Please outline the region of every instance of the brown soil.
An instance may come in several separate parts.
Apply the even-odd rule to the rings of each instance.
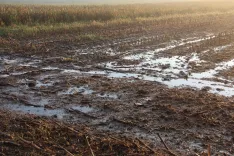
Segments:
[[[139,33],[114,37],[109,40],[75,42],[75,40],[64,40],[54,41],[50,38],[41,43],[36,39],[29,44],[27,40],[13,44],[6,49],[2,49],[1,56],[0,72],[1,76],[0,81],[0,155],[91,155],[91,150],[97,155],[208,155],[208,150],[214,155],[230,155],[234,153],[234,106],[234,99],[209,93],[209,87],[198,90],[191,88],[170,88],[157,82],[140,80],[140,76],[136,77],[128,76],[134,71],[128,71],[129,75],[118,78],[125,72],[112,69],[108,69],[101,65],[110,62],[117,62],[118,66],[138,65],[139,61],[123,60],[123,56],[149,51],[164,46],[168,41],[165,34],[161,34],[152,29],[152,33],[140,31]],[[223,37],[195,43],[187,43],[160,53],[155,54],[155,59],[161,57],[186,56],[196,51],[200,57],[206,61],[199,66],[190,63],[191,71],[199,72],[214,68],[216,63],[229,60],[234,57],[230,49],[226,50],[222,53],[209,52],[203,55],[202,51],[221,45],[232,43],[233,41],[228,33]],[[205,31],[209,28],[204,23],[203,27],[197,28],[195,34],[193,27],[183,33],[188,37],[204,37]],[[220,73],[226,78],[232,71]],[[178,29],[170,29],[166,26],[165,31],[171,32]],[[89,111],[83,111],[74,107],[81,107]],[[149,75],[156,71],[146,70]],[[145,39],[138,40],[145,34]],[[183,32],[184,27],[177,30]],[[232,36],[233,31],[228,29]],[[5,59],[9,62],[2,63]],[[109,75],[115,74],[116,78]],[[218,33],[220,29],[212,33]],[[12,112],[5,111],[7,109]]]
[[[4,156],[7,155],[67,155],[71,156],[78,155],[92,155],[92,153],[96,155],[150,155],[163,153],[163,151],[156,150],[152,149],[146,145],[143,141],[129,138],[123,136],[99,132],[95,132],[86,126],[79,124],[69,124],[63,123],[59,121],[33,116],[16,114],[0,110],[0,125],[1,123],[0,132],[0,155]]]

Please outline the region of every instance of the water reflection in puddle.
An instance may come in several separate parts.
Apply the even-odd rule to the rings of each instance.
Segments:
[[[80,94],[87,95],[92,94],[95,92],[87,87],[89,86],[82,86],[80,87],[70,87],[67,91],[63,92],[59,92],[58,95],[72,95],[80,93]]]
[[[232,46],[232,44],[228,44],[230,45],[227,45],[216,47],[214,49],[215,52],[221,52],[221,51],[226,49]]]
[[[139,60],[140,63],[136,65],[127,65],[122,68],[115,63],[115,62],[103,64],[106,68],[113,69],[120,72],[108,71],[109,70],[96,71],[88,71],[84,72],[79,70],[69,69],[61,69],[57,67],[46,67],[42,69],[47,70],[60,70],[61,74],[86,75],[84,74],[97,75],[101,75],[105,76],[109,78],[131,78],[149,81],[159,82],[168,86],[169,87],[190,87],[194,88],[201,89],[205,87],[210,87],[210,93],[216,93],[221,95],[230,96],[234,95],[233,85],[220,82],[216,82],[211,80],[202,80],[205,78],[219,78],[215,75],[221,71],[229,69],[234,66],[234,60],[217,64],[215,68],[201,73],[190,73],[190,67],[189,63],[193,62],[197,65],[203,62],[200,58],[198,53],[193,53],[185,56],[181,56],[163,57],[156,58],[155,54],[161,52],[175,48],[179,46],[182,46],[187,44],[200,42],[209,39],[216,37],[214,36],[207,36],[204,38],[196,38],[184,39],[177,41],[173,41],[167,44],[163,48],[159,48],[153,51],[145,52],[135,55],[124,56],[124,59],[129,60]],[[87,86],[75,87],[77,86],[72,86],[65,91],[57,93],[60,95],[71,95],[79,93],[85,95],[89,95],[95,93],[95,92]],[[44,83],[37,81],[36,87],[47,87],[55,85],[53,82]],[[118,99],[118,96],[114,94],[97,94],[98,97]],[[226,45],[214,48],[214,51],[221,51],[231,46],[232,45]],[[15,63],[15,61],[6,61],[9,63]],[[183,79],[184,76],[187,76],[187,79]],[[5,77],[5,75],[1,75],[0,77]],[[22,72],[17,74],[23,74]],[[205,51],[200,53],[205,53]],[[167,80],[167,75],[169,77]]]
[[[1,105],[2,108],[8,109],[16,111],[19,111],[27,114],[31,114],[41,116],[46,116],[50,117],[55,116],[60,119],[62,119],[66,114],[64,110],[60,109],[46,109],[42,107],[38,107],[28,106],[16,104],[10,104],[6,105]]]
[[[45,87],[49,87],[54,86],[54,82],[51,82],[43,83],[39,81],[36,81],[36,86],[34,86],[40,88]]]
[[[1,75],[0,74],[0,78],[5,78],[10,76],[6,74],[5,74]]]
[[[90,107],[86,106],[73,106],[72,108],[73,110],[77,110],[84,113],[89,113],[94,111],[94,109]]]
[[[118,95],[116,94],[107,93],[103,94],[99,94],[96,96],[103,98],[117,99],[118,99]]]
[[[141,53],[137,55],[132,55],[124,57],[124,59],[131,60],[133,60],[146,59],[144,58],[148,59],[152,59],[156,53],[157,53],[173,49],[177,47],[182,46],[187,44],[196,43],[206,40],[216,37],[214,36],[209,36],[207,37],[199,39],[193,38],[191,38],[193,39],[189,41],[189,39],[183,39],[180,41],[171,41],[166,47],[162,48],[154,49],[156,50],[152,51]]]
[[[193,72],[192,77],[199,79],[204,78],[214,78],[216,74],[217,74],[221,71],[227,70],[233,67],[234,67],[234,59],[226,62],[222,62],[218,64],[217,64],[215,68],[201,73],[194,73]]]
[[[200,79],[200,78],[204,78],[205,76],[209,78],[213,77],[213,75],[217,72],[205,72],[201,74],[202,73],[195,73],[191,74],[188,79],[181,79],[181,78],[165,81],[163,77],[140,74],[132,73],[124,73],[109,71],[91,71],[89,72],[84,72],[83,74],[101,75],[105,76],[109,78],[131,78],[149,81],[159,82],[168,86],[169,87],[190,87],[194,88],[201,89],[205,87],[210,87],[210,91],[208,92],[214,93],[218,93],[216,94],[227,96],[229,97],[234,95],[234,90],[233,85],[229,84],[229,85],[219,82],[217,82],[205,80]],[[63,92],[63,94],[73,94],[79,92],[78,88],[74,87],[76,88],[70,88],[67,92]],[[234,65],[234,63],[227,63],[229,68]],[[81,73],[80,70],[79,73]],[[198,76],[201,75],[200,77]]]
[[[53,67],[50,66],[42,68],[42,70],[59,70],[59,68],[57,67]]]

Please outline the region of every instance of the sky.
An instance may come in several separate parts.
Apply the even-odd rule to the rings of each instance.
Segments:
[[[25,4],[29,3],[38,4],[68,4],[66,3],[73,4],[113,4],[134,3],[151,3],[164,2],[168,2],[185,1],[196,1],[194,0],[0,0],[0,3],[16,3],[21,4],[19,3]]]

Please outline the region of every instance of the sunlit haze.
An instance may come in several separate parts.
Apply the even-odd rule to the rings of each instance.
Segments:
[[[41,1],[33,0],[0,0],[0,3],[10,3],[25,4],[26,3],[31,4],[29,3],[36,4],[121,4],[138,3],[155,3],[172,2],[179,2],[200,1],[198,0],[143,0],[145,1],[139,0],[105,0],[39,0]]]

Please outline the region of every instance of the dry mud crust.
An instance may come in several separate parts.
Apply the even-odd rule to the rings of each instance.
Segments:
[[[92,133],[92,130],[85,126],[79,124],[75,125],[71,125],[67,124],[57,121],[49,119],[32,116],[10,113],[6,111],[0,110],[0,125],[1,123],[0,132],[0,156],[21,155],[67,155],[71,156],[76,155],[156,155],[166,155],[161,152],[152,149],[148,147],[141,141],[105,133],[100,133],[96,132]]]

